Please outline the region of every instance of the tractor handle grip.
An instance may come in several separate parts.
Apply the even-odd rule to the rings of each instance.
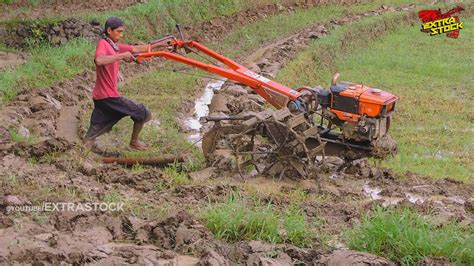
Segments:
[[[185,40],[184,37],[183,33],[182,33],[180,24],[176,24],[176,28],[179,34],[181,40],[183,41]],[[186,45],[183,46],[183,47],[186,53],[187,54],[192,52],[192,50]]]
[[[184,40],[184,36],[181,30],[180,24],[176,24],[176,28],[179,34],[181,40]]]

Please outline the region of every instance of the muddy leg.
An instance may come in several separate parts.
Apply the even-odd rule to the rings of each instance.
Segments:
[[[149,148],[151,146],[147,144],[140,141],[139,139],[139,135],[145,123],[151,119],[151,115],[148,115],[144,121],[142,122],[134,122],[132,135],[131,138],[129,146],[131,149],[140,150],[145,150]]]

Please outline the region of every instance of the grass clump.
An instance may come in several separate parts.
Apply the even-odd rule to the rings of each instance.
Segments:
[[[16,130],[12,128],[10,128],[9,131],[10,136],[12,141],[17,142],[24,142],[28,144],[32,144],[35,143],[36,139],[34,136],[32,136],[26,137],[22,135]]]
[[[313,239],[311,239],[311,229],[306,217],[302,210],[294,206],[289,206],[284,212],[283,219],[283,223],[286,233],[286,242],[290,243],[297,246],[304,247],[311,247]]]
[[[474,227],[464,228],[455,222],[444,226],[438,227],[434,225],[411,209],[394,209],[386,211],[380,207],[375,210],[373,215],[364,217],[361,222],[352,229],[345,232],[344,237],[346,242],[351,249],[372,253],[385,257],[397,263],[404,265],[415,265],[426,256],[449,258],[451,262],[466,265],[472,265],[474,262]]]
[[[271,202],[267,204],[263,205],[257,201],[247,202],[239,197],[233,196],[223,203],[211,204],[200,211],[200,215],[205,221],[208,227],[214,234],[216,238],[223,239],[228,242],[234,242],[244,240],[259,240],[272,243],[289,243],[297,246],[306,247],[310,247],[314,245],[316,235],[314,231],[303,212],[295,206],[291,206],[283,210],[278,210]]]
[[[278,216],[270,204],[263,206],[255,205],[249,208],[241,199],[234,197],[230,197],[228,201],[224,203],[210,206],[203,210],[201,214],[207,225],[217,238],[223,239],[228,242],[235,242],[241,240],[261,240],[274,243],[278,242],[280,238],[278,230]]]
[[[48,45],[44,45],[33,47],[27,62],[18,66],[14,69],[9,69],[4,71],[0,71],[0,105],[5,103],[15,97],[19,91],[19,89],[24,90],[46,87],[51,85],[58,80],[76,75],[87,69],[93,69],[93,48],[88,40],[82,39],[76,39],[63,46],[59,47]]]
[[[169,166],[164,169],[164,176],[172,182],[172,184],[177,185],[183,185],[188,183],[190,181],[189,180],[186,173],[178,170],[177,167],[178,166]]]

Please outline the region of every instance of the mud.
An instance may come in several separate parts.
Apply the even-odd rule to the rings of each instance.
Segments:
[[[280,182],[264,177],[231,178],[228,183],[214,167],[190,174],[191,184],[177,186],[160,168],[131,169],[117,165],[104,165],[95,160],[94,155],[84,152],[78,143],[84,129],[78,127],[76,119],[84,109],[82,103],[90,104],[89,95],[95,79],[93,72],[86,71],[83,75],[56,84],[50,87],[22,93],[0,111],[0,244],[0,264],[107,264],[232,265],[237,263],[253,265],[326,264],[339,263],[343,265],[355,263],[391,265],[388,261],[373,255],[339,249],[344,246],[339,238],[341,230],[352,226],[375,205],[411,206],[424,215],[434,215],[436,222],[441,225],[455,220],[470,225],[474,216],[474,187],[448,180],[437,181],[413,174],[396,176],[388,170],[369,166],[364,160],[349,163],[336,157],[326,158],[316,179],[302,180],[285,179]],[[240,192],[245,196],[255,196],[241,184],[249,184],[258,189],[275,189],[260,194],[258,199],[264,203],[273,202],[277,208],[284,208],[291,203],[290,193],[302,190],[307,197],[297,203],[307,216],[310,222],[322,220],[321,229],[334,237],[329,248],[301,248],[288,244],[270,244],[257,241],[243,241],[230,244],[216,239],[203,222],[196,216],[196,208],[205,206],[210,202],[224,202],[230,193]],[[101,202],[109,199],[113,194],[118,201],[134,201],[145,210],[141,214],[139,207],[119,213],[99,212],[7,212],[7,206],[33,206],[46,202]],[[245,88],[226,85],[218,94],[223,102],[214,102],[208,113],[219,115],[240,113],[261,110],[263,101]],[[282,66],[276,58],[284,45],[293,52],[303,47],[296,43],[294,48],[285,41],[262,51],[255,58],[259,72],[274,73]],[[160,61],[149,65],[128,65],[121,73],[128,78],[158,66]],[[30,136],[30,141],[13,142],[9,128]],[[310,29],[323,29],[319,24]],[[327,30],[332,22],[323,25]],[[303,32],[299,36],[311,37]],[[159,208],[159,215],[152,214]]]
[[[143,3],[143,0],[122,0],[100,1],[93,1],[89,0],[85,1],[60,1],[62,0],[49,1],[39,0],[33,7],[30,1],[24,0],[19,1],[14,1],[8,4],[1,2],[0,7],[4,12],[3,13],[2,20],[21,19],[27,17],[33,19],[59,14],[66,15],[75,15],[78,11],[82,12],[95,11],[105,11],[109,9],[122,9],[134,4]],[[32,9],[22,9],[22,7],[29,7]]]
[[[388,265],[395,265],[395,264],[383,258],[369,254],[361,252],[347,251],[342,250],[340,251],[336,251],[328,257],[324,262],[330,265]]]
[[[0,52],[0,70],[13,69],[13,68],[26,62],[26,55],[22,54],[9,52],[1,51]]]
[[[75,125],[79,124],[79,109],[87,103],[83,102],[80,102],[77,104],[72,106],[68,106],[64,107],[62,111],[61,111],[57,120],[57,136],[63,138],[71,143],[77,143],[81,139],[78,133],[77,126],[71,126],[71,124]]]
[[[198,239],[209,239],[210,235],[199,222],[188,214],[181,212],[159,222],[147,222],[131,217],[115,217],[109,214],[97,213],[70,213],[64,212],[49,217],[51,224],[41,225],[22,221],[20,228],[13,226],[3,229],[3,233],[0,237],[0,241],[7,244],[2,249],[0,256],[1,264],[7,264],[15,262],[24,264],[45,263],[59,264],[60,262],[70,264],[98,263],[103,264],[161,264],[166,261],[189,262],[197,263],[199,259],[188,256],[179,256],[176,252],[198,249],[194,245]]]
[[[27,48],[28,46],[37,44],[46,43],[53,45],[63,45],[76,38],[82,37],[92,42],[98,39],[103,29],[101,24],[97,21],[87,22],[74,18],[70,18],[65,20],[54,23],[39,25],[38,23],[24,22],[19,23],[14,27],[6,27],[5,32],[0,31],[0,41],[10,47],[21,49]]]

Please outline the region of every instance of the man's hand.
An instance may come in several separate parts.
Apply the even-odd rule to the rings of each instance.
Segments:
[[[135,59],[133,55],[131,54],[133,53],[127,52],[120,54],[121,55],[121,59],[127,62],[131,62]]]

